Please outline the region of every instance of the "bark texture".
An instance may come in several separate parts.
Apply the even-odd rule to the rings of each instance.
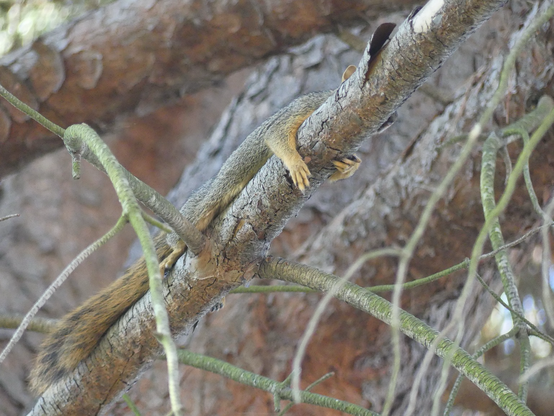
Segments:
[[[162,106],[174,103],[181,97],[217,83],[236,70],[249,66],[306,40],[315,33],[336,30],[338,24],[346,26],[372,19],[395,6],[385,1],[355,0],[350,2],[314,0],[295,2],[273,0],[268,2],[224,1],[207,2],[199,0],[186,1],[166,0],[156,1],[120,0],[63,26],[27,47],[0,60],[0,83],[22,100],[62,127],[83,122],[91,124],[100,132],[111,132],[115,120],[130,116],[143,116]],[[62,146],[59,139],[8,105],[0,103],[0,178],[37,157]]]
[[[462,131],[467,131],[486,105],[495,86],[501,61],[488,58],[506,50],[494,34],[503,33],[507,39],[524,21],[510,10],[504,10],[492,19],[436,76],[433,85],[448,88],[456,100],[444,110],[420,94],[415,95],[403,106],[397,123],[386,133],[371,138],[362,148],[363,171],[350,181],[335,185],[326,185],[308,201],[297,218],[290,221],[273,248],[276,254],[290,255],[306,229],[313,234],[296,253],[297,259],[340,275],[362,254],[374,248],[407,242],[430,193],[457,157],[457,146],[438,152],[436,146]],[[297,341],[317,303],[317,295],[286,294],[282,295],[261,295],[256,299],[248,298],[248,309],[238,295],[230,297],[225,311],[206,317],[205,325],[193,339],[191,347],[276,379],[284,379],[288,373]],[[338,374],[316,390],[321,393],[336,392],[340,397],[379,411],[388,388],[388,371],[391,360],[389,330],[377,321],[335,302],[327,312],[311,344],[302,370],[306,385],[331,370]],[[478,191],[480,154],[477,150],[439,207],[413,261],[409,274],[410,279],[422,277],[456,264],[469,255],[475,237],[483,222]],[[551,80],[546,74],[554,62],[543,58],[553,40],[546,31],[535,40],[517,63],[526,70],[513,81],[515,90],[498,110],[491,128],[503,126],[527,112],[538,91],[551,94]],[[231,410],[239,412],[271,412],[272,398],[263,392],[253,397],[247,389],[231,381],[218,381],[217,377],[192,370],[189,375],[199,382],[186,395],[191,414],[217,414]],[[448,322],[465,278],[461,274],[405,294],[403,304],[405,308],[440,329]],[[268,94],[272,100],[275,88],[289,70],[289,58],[274,59],[260,72],[244,95],[230,109],[233,120],[224,119],[220,126],[231,140],[238,125],[249,119],[259,106],[260,94]],[[524,189],[520,188],[502,223],[508,241],[537,223]],[[406,408],[409,392],[425,351],[407,339],[403,345],[404,362],[395,414],[401,415]],[[548,151],[552,138],[550,134],[531,161],[534,182],[544,204],[551,195],[551,178],[554,171],[554,161]],[[465,346],[477,334],[489,315],[493,302],[487,294],[477,290],[467,307]],[[396,270],[395,261],[382,259],[367,264],[357,276],[357,283],[368,285],[392,283]],[[203,149],[198,163],[187,170],[186,181],[201,175],[199,168],[209,160],[224,160],[227,142],[218,134],[211,137],[220,140]],[[439,376],[440,361],[435,360],[421,388],[416,414],[428,414],[431,396]],[[486,399],[474,397],[464,403],[470,408],[495,410]],[[531,245],[511,251],[515,263],[528,261]],[[339,414],[302,405],[292,410],[292,414]],[[494,285],[497,279],[489,262],[479,270]],[[414,142],[394,165],[386,165],[401,154],[401,143],[408,144],[410,136]],[[547,414],[546,406],[541,413],[536,400],[530,403],[537,414]],[[322,76],[307,75],[306,85]],[[429,126],[424,116],[431,117],[440,114]],[[299,56],[292,65],[301,65],[305,58]],[[327,50],[332,42],[323,44],[321,50]],[[510,148],[517,154],[518,144]],[[262,82],[267,87],[260,92]]]
[[[360,152],[365,164],[352,180],[334,185],[325,185],[308,201],[297,217],[289,222],[283,234],[273,246],[274,253],[290,256],[339,275],[361,254],[375,247],[405,243],[429,194],[456,156],[456,146],[437,153],[436,145],[468,128],[485,105],[494,86],[500,59],[490,60],[489,56],[505,52],[508,35],[518,29],[528,10],[522,9],[502,11],[473,38],[462,49],[433,80],[435,86],[448,88],[457,99],[446,108],[421,94],[415,94],[402,108],[397,124],[381,136],[375,136],[364,144]],[[266,117],[300,93],[333,87],[345,66],[357,61],[356,55],[335,39],[319,37],[283,57],[275,58],[256,70],[247,88],[229,107],[208,143],[202,147],[196,162],[187,169],[180,186],[173,195],[174,200],[182,200],[187,193],[213,174],[242,138]],[[223,312],[208,315],[194,335],[190,347],[270,377],[282,379],[288,374],[296,343],[317,302],[318,295],[279,294],[243,297],[230,296]],[[386,393],[391,360],[388,327],[336,301],[330,306],[309,349],[302,376],[307,384],[330,370],[337,374],[315,391],[379,410]],[[467,256],[482,219],[478,196],[478,151],[441,204],[412,264],[409,276],[415,278],[427,275],[458,262]],[[196,370],[184,370],[183,394],[188,413],[198,415],[250,412],[270,413],[274,402],[270,396]],[[495,123],[500,126],[522,115],[539,95],[553,92],[548,76],[554,64],[549,53],[552,43],[551,31],[541,32],[518,62],[520,68],[511,94],[496,114]],[[403,306],[435,327],[442,328],[447,321],[464,279],[462,274],[456,279],[448,279],[405,294]],[[27,246],[38,267],[24,267],[18,259],[27,254],[14,255],[3,269],[11,281],[23,281],[22,292],[39,291],[48,272],[40,263],[36,251],[44,255],[54,251],[55,243],[35,228],[26,229],[23,225],[10,225],[11,233],[21,239],[32,237]],[[164,414],[167,410],[164,365],[160,362],[130,393],[145,414]],[[403,345],[402,381],[395,405],[395,414],[403,414],[413,379],[425,350],[407,340]],[[536,189],[544,203],[550,196],[554,160],[549,156],[552,136],[530,161]],[[537,221],[522,190],[517,196],[503,223],[508,240]],[[487,295],[476,292],[467,314],[465,344],[472,339],[486,319],[492,303]],[[360,284],[392,283],[395,272],[395,262],[380,260],[366,265],[356,278]],[[440,362],[436,361],[421,388],[420,414],[425,414],[437,377]],[[10,403],[30,403],[21,381],[13,385],[4,379],[2,393]],[[293,409],[292,414],[315,415],[338,413],[302,405]],[[39,169],[42,161],[27,170],[28,181],[45,176]],[[15,357],[19,354],[29,356],[19,350],[9,367],[22,378],[24,372]],[[38,212],[59,216],[46,199]],[[64,199],[52,194],[52,185],[42,183],[50,198]],[[127,414],[123,404],[116,406],[112,414]],[[515,250],[514,259],[527,256],[528,250]],[[15,196],[11,188],[17,178],[6,182],[5,188]],[[6,194],[2,207],[13,208]],[[491,269],[481,269],[484,275],[492,279]],[[25,343],[31,346],[38,336],[32,335]],[[12,309],[20,311],[21,303],[13,302]],[[82,279],[77,286],[93,282]],[[50,162],[53,171],[59,162]],[[413,145],[401,154],[411,140]],[[499,41],[498,32],[506,42]]]

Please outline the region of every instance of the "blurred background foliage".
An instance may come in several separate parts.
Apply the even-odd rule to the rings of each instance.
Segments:
[[[115,0],[61,0],[57,1],[37,0],[0,0],[0,57],[15,49],[30,43],[42,34],[59,26],[68,20],[96,9],[106,4],[113,2]]]

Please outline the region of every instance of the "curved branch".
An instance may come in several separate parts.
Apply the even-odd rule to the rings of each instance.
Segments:
[[[393,307],[391,303],[368,290],[352,283],[343,280],[336,276],[322,272],[312,267],[275,258],[270,258],[260,266],[260,277],[267,275],[272,278],[276,275],[286,281],[304,285],[311,288],[327,292],[337,287],[336,298],[372,315],[382,321],[390,325]],[[534,416],[524,403],[506,385],[477,362],[467,352],[445,337],[442,337],[433,353],[440,357],[449,359],[454,367],[486,393],[507,415],[520,416]],[[400,311],[400,329],[402,333],[420,343],[427,348],[432,348],[440,333],[412,315],[404,311]]]
[[[242,369],[220,360],[185,350],[179,350],[178,354],[180,361],[184,364],[215,373],[249,386],[267,391],[275,395],[277,402],[280,400],[293,400],[292,391],[286,382],[280,383],[270,379]],[[378,416],[378,414],[357,405],[333,398],[309,392],[307,387],[306,391],[300,391],[301,403],[306,403],[337,410],[351,415],[368,416]]]
[[[82,122],[90,124],[101,134],[113,127],[115,121],[123,116],[134,115],[140,116],[176,101],[181,97],[221,81],[230,73],[258,62],[306,40],[314,34],[333,30],[336,24],[347,25],[364,22],[364,17],[374,17],[394,6],[386,1],[355,0],[347,2],[331,2],[320,0],[293,2],[278,0],[255,2],[245,0],[230,2],[222,0],[208,2],[197,0],[185,2],[177,0],[142,1],[138,0],[124,1],[120,0],[74,20],[44,36],[31,45],[0,59],[0,83],[46,117],[63,127]],[[13,171],[36,157],[62,146],[61,141],[23,117],[0,105],[0,177]]]

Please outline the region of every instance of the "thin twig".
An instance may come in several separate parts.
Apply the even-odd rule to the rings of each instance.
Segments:
[[[77,256],[62,272],[46,290],[25,316],[21,323],[0,355],[0,363],[2,363],[21,337],[31,322],[32,319],[40,309],[68,277],[83,261],[115,235],[123,228],[127,221],[125,216],[120,217],[115,226],[100,238],[90,245]]]

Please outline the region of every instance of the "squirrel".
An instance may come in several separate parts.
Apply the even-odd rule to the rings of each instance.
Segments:
[[[222,213],[272,155],[276,155],[288,170],[295,186],[303,192],[309,185],[310,172],[296,148],[296,134],[303,122],[330,97],[334,90],[310,93],[296,99],[273,115],[252,132],[224,163],[218,174],[195,191],[181,209],[181,213],[202,233],[218,215]],[[30,387],[34,394],[42,395],[48,387],[71,373],[81,361],[89,356],[109,328],[149,290],[149,280],[144,260],[140,259],[125,272],[123,276],[62,318],[44,340],[30,376]],[[162,274],[171,268],[186,249],[186,245],[173,234],[167,236],[162,233],[155,237],[155,244]],[[332,181],[349,178],[359,167],[361,160],[355,155],[333,162],[337,171],[328,178]],[[343,82],[354,72],[355,66],[349,66],[343,74]]]

